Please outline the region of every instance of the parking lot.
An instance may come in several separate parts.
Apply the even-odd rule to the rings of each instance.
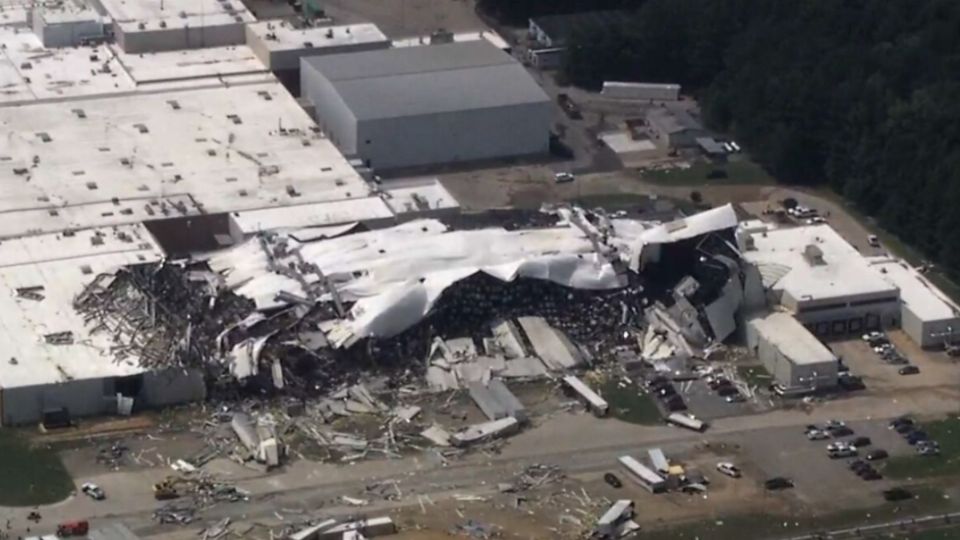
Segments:
[[[861,459],[867,452],[877,449],[884,449],[891,455],[913,455],[914,449],[894,431],[887,429],[886,421],[851,422],[849,426],[855,433],[840,440],[849,440],[859,436],[870,437],[872,445],[860,449],[858,458],[832,459],[827,455],[827,445],[836,439],[809,441],[802,428],[794,427],[737,435],[736,441],[742,446],[744,457],[754,464],[763,474],[765,478],[780,476],[792,479],[795,484],[794,495],[810,506],[828,509],[832,509],[832,501],[841,500],[851,507],[867,507],[882,502],[882,491],[898,484],[885,478],[874,481],[864,481],[849,469],[849,463],[855,459]],[[811,417],[811,424],[822,424],[829,419]],[[882,472],[882,462],[874,466]]]
[[[900,375],[897,370],[903,366],[885,362],[863,339],[853,338],[828,343],[835,353],[840,356],[853,373],[862,377],[869,391],[883,393],[933,388],[956,384],[957,374],[956,364],[942,352],[928,351],[923,350],[898,329],[887,333],[890,343],[912,364],[921,369],[917,375]]]

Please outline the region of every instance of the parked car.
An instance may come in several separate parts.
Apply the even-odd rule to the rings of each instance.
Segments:
[[[618,477],[614,474],[609,472],[605,474],[603,478],[606,483],[611,486],[618,489],[622,487],[622,483]]]
[[[851,391],[862,390],[866,388],[861,377],[847,374],[841,374],[838,378],[838,384],[843,390]]]
[[[705,485],[698,483],[690,483],[688,484],[684,484],[681,488],[681,492],[689,494],[698,494],[707,492],[707,487]]]
[[[869,466],[865,461],[860,459],[856,459],[848,463],[848,467],[852,470],[856,471]]]
[[[858,453],[856,449],[852,447],[844,447],[838,449],[828,450],[828,456],[832,459],[841,459],[845,458],[854,457],[858,455]]]
[[[712,379],[708,380],[708,384],[709,388],[713,390],[717,390],[722,387],[727,387],[732,386],[732,382],[725,378],[719,377]]]
[[[825,431],[817,429],[818,430],[811,430],[806,433],[807,438],[812,441],[817,440],[823,440],[829,438],[829,434]]]
[[[716,466],[717,470],[722,473],[733,478],[737,478],[741,477],[741,473],[740,469],[733,464],[729,462],[719,462]]]
[[[915,425],[912,423],[908,424],[900,424],[894,427],[894,430],[899,434],[905,436],[911,432],[915,430]]]
[[[880,247],[880,245],[879,238],[875,235],[870,234],[872,235],[868,235],[867,241],[870,246],[873,247]]]
[[[781,490],[790,488],[794,487],[794,483],[789,479],[782,477],[775,477],[769,479],[765,481],[764,485],[765,489],[770,490]]]
[[[861,436],[862,437],[857,437],[853,439],[848,443],[855,448],[859,448],[869,446],[873,443],[869,437]]]
[[[869,461],[875,461],[879,460],[886,459],[889,455],[887,451],[882,449],[875,449],[865,455],[865,459]]]
[[[835,438],[850,436],[854,434],[854,431],[848,427],[845,426],[843,427],[828,428],[828,433]]]
[[[827,429],[834,428],[846,427],[846,425],[843,421],[835,419],[830,419],[825,424]]]
[[[872,331],[862,335],[862,340],[871,344],[872,345],[877,342],[881,341],[886,341],[886,337],[884,333],[879,331]]]
[[[725,401],[728,403],[736,403],[745,402],[746,400],[745,396],[739,393],[732,394],[725,397]]]
[[[894,429],[899,426],[903,426],[905,425],[910,426],[914,426],[914,421],[912,418],[905,416],[901,416],[890,421],[888,425],[888,429]]]
[[[911,445],[916,445],[922,441],[928,440],[928,435],[924,432],[919,430],[915,430],[905,435],[907,442]]]
[[[915,449],[919,455],[928,456],[935,456],[940,454],[940,449],[939,445],[936,441],[930,440],[922,440],[917,443]]]
[[[85,494],[91,498],[95,500],[105,500],[105,494],[103,489],[96,484],[90,482],[86,482],[81,485],[81,492]]]
[[[860,477],[864,480],[869,481],[873,481],[882,479],[882,475],[879,472],[872,468],[871,468],[861,472]]]
[[[566,183],[575,181],[575,176],[568,172],[559,172],[554,175],[555,181],[557,183]]]
[[[902,367],[897,371],[901,375],[910,375],[919,374],[920,372],[919,368],[915,365],[907,365]]]
[[[898,487],[883,491],[883,495],[885,500],[891,502],[906,500],[914,498],[914,495],[909,491],[903,488]]]

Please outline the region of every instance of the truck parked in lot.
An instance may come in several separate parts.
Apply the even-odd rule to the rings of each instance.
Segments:
[[[667,416],[666,422],[681,427],[693,430],[693,431],[702,432],[706,430],[708,426],[708,424],[688,414],[682,413],[673,413]]]

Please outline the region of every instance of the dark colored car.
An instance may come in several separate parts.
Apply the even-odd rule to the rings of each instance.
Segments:
[[[858,459],[849,463],[849,468],[855,472],[859,472],[860,471],[871,466],[863,460]]]
[[[849,436],[854,434],[853,430],[848,427],[844,426],[837,427],[833,427],[826,429],[833,437],[837,438],[842,437]]]
[[[905,435],[907,442],[911,445],[916,445],[918,442],[928,440],[928,435],[923,431],[915,430]]]
[[[877,449],[870,452],[865,455],[865,459],[869,461],[875,461],[887,458],[889,456],[888,452],[882,449]]]
[[[869,446],[873,443],[869,437],[862,436],[854,438],[850,441],[850,445],[857,448],[861,448],[867,446]]]
[[[667,378],[661,375],[657,375],[659,376],[655,376],[648,380],[648,386],[653,387],[659,385],[665,384],[671,382]]]
[[[666,397],[667,396],[671,396],[676,395],[677,392],[674,386],[670,384],[667,384],[657,389],[658,395]]]
[[[906,435],[914,430],[914,423],[902,423],[904,424],[899,424],[894,427],[896,432],[902,435]]]
[[[603,478],[606,483],[611,486],[618,489],[622,487],[622,483],[618,477],[612,473],[606,473]]]
[[[732,384],[728,379],[722,378],[718,378],[713,380],[708,383],[709,388],[715,390],[723,386],[731,386]]]
[[[881,474],[874,469],[871,468],[860,475],[863,480],[868,481],[873,481],[880,480],[883,478]]]
[[[866,387],[861,377],[850,375],[838,377],[838,385],[843,389],[849,391],[864,390]]]
[[[857,475],[862,478],[869,475],[876,473],[876,470],[870,465],[868,464],[862,467],[861,467],[855,471]]]
[[[766,490],[779,490],[786,489],[794,487],[794,483],[790,480],[786,478],[782,477],[775,477],[770,479],[766,480],[764,485]]]
[[[897,372],[901,375],[910,375],[919,374],[920,370],[916,365],[908,365],[901,367]]]
[[[914,498],[914,495],[909,491],[903,488],[898,487],[883,491],[883,495],[885,500],[892,502],[906,500]]]
[[[664,405],[668,410],[672,412],[683,411],[687,409],[687,407],[683,400],[678,396],[674,396],[675,399],[670,399],[665,401]]]
[[[887,426],[891,429],[897,428],[899,426],[906,425],[913,426],[914,422],[912,418],[905,416],[901,416],[890,421],[889,425]]]

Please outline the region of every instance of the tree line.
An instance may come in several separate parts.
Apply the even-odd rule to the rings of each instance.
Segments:
[[[680,83],[700,100],[707,125],[738,138],[775,177],[794,184],[829,185],[886,228],[957,274],[960,269],[960,3],[955,0],[647,0],[634,14],[611,26],[582,28],[573,36],[564,64],[565,77],[579,86],[598,88],[605,79]]]
[[[590,11],[618,9],[631,9],[639,7],[645,0],[477,0],[478,8],[488,14],[507,24],[525,26],[529,18],[547,15],[562,14]]]

